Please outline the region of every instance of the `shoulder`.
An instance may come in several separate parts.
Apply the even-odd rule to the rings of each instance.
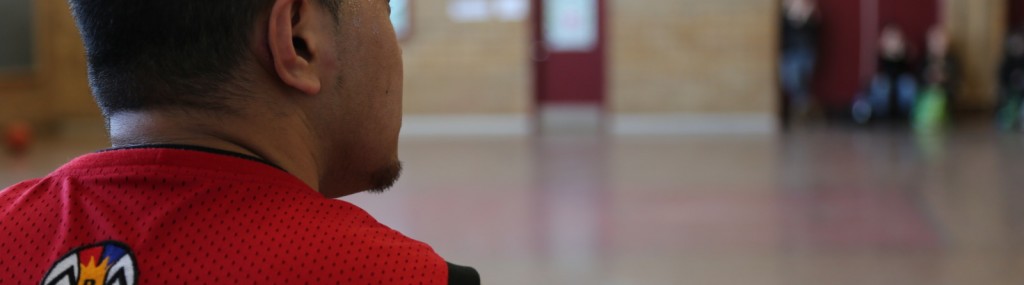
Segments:
[[[294,223],[303,225],[304,229],[284,239],[291,244],[293,253],[305,257],[301,260],[316,268],[326,265],[338,270],[334,272],[311,272],[311,274],[328,274],[323,278],[332,279],[342,276],[354,283],[410,284],[414,283],[433,284],[444,284],[448,275],[447,263],[429,245],[411,238],[380,223],[361,208],[345,201],[323,198],[304,201],[302,206],[292,207],[289,211],[297,213],[293,219]],[[328,276],[336,272],[341,274],[338,276]]]
[[[11,206],[17,202],[25,202],[23,201],[18,201],[24,199],[35,189],[39,188],[45,178],[38,178],[21,182],[0,190],[0,208],[8,207]]]
[[[396,255],[410,255],[437,256],[431,247],[381,223],[360,207],[345,201],[325,198],[313,199],[304,205],[291,209],[298,212],[300,221],[313,226],[312,234],[332,234],[337,236],[334,241],[356,250],[360,249],[387,254],[392,253]]]

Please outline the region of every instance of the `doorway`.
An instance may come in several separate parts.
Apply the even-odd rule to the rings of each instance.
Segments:
[[[542,133],[588,132],[602,130],[602,121],[607,94],[606,63],[606,25],[607,21],[606,0],[531,0],[532,13],[534,97],[538,120],[538,130]]]

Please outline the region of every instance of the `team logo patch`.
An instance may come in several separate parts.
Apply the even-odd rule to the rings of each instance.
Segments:
[[[58,260],[51,268],[42,281],[41,285],[135,285],[138,277],[138,272],[135,259],[128,246],[122,243],[113,241],[107,241],[101,243],[78,248]]]

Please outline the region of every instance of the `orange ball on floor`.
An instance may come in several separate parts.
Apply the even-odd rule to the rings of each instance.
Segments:
[[[5,131],[5,140],[8,151],[14,154],[20,154],[26,152],[32,139],[31,134],[31,128],[28,123],[20,122],[8,124]]]

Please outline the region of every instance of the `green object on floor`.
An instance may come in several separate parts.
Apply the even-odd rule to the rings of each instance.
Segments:
[[[947,100],[945,92],[939,87],[933,86],[925,89],[918,97],[914,107],[912,122],[914,129],[919,132],[934,132],[941,129],[946,119],[947,107]]]
[[[997,118],[1000,128],[1005,131],[1017,128],[1020,121],[1021,113],[1021,96],[1010,96],[999,109],[997,112]]]

